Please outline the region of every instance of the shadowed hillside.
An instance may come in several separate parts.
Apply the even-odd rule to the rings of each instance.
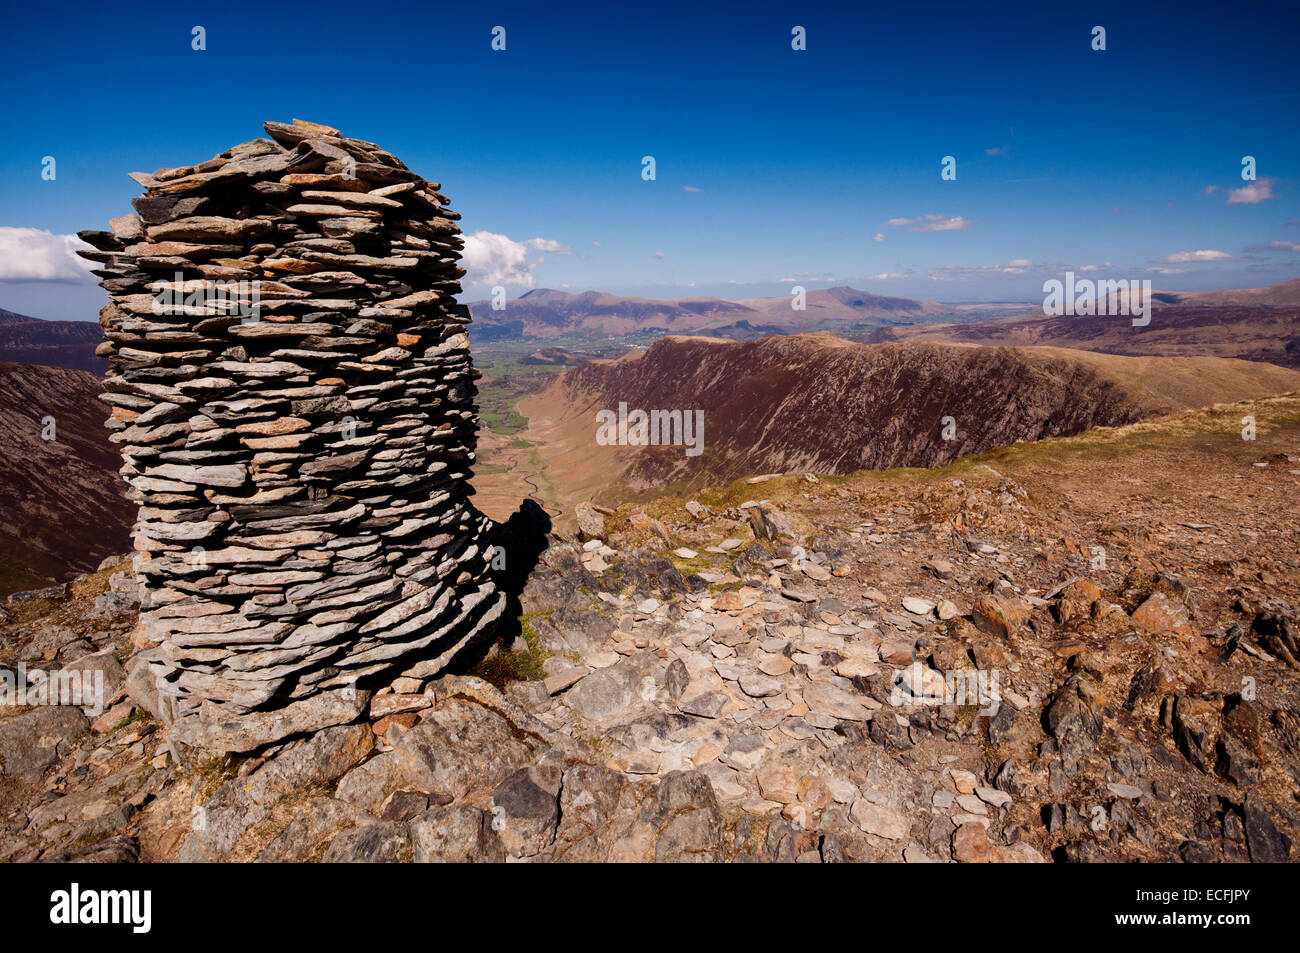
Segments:
[[[97,398],[102,386],[96,377],[86,371],[0,362],[0,437],[6,449],[0,460],[0,595],[66,578],[75,572],[93,569],[106,556],[127,550],[134,507],[122,496],[125,486],[116,474],[121,459],[104,426],[106,410]],[[43,431],[55,439],[43,439]],[[47,417],[53,420],[52,434]]]
[[[680,337],[659,340],[647,352],[614,361],[593,361],[568,371],[519,406],[532,423],[522,436],[536,443],[549,474],[577,500],[604,491],[603,500],[618,498],[617,484],[645,494],[673,485],[714,485],[755,473],[811,471],[826,474],[898,467],[928,467],[1017,442],[1077,434],[1091,427],[1122,425],[1176,410],[1227,400],[1252,398],[1300,388],[1300,373],[1274,366],[1213,358],[1131,358],[1047,348],[992,348],[930,344],[853,344],[828,334],[768,338],[744,343]],[[620,405],[647,410],[703,410],[705,424],[702,454],[687,457],[682,446],[601,446],[596,441],[596,412]],[[954,433],[943,439],[946,418],[952,417]]]

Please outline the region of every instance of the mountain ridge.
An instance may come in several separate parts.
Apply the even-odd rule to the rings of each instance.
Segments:
[[[676,333],[705,331],[749,321],[786,330],[804,330],[815,324],[889,320],[900,317],[923,317],[952,313],[953,309],[936,302],[876,295],[846,286],[806,291],[804,310],[794,310],[792,296],[735,300],[695,295],[678,299],[659,299],[623,296],[592,290],[576,294],[548,288],[532,289],[497,310],[487,300],[468,303],[480,335],[491,335],[495,329],[507,329],[518,323],[518,337],[543,337],[570,334],[614,335],[656,330]]]
[[[1271,365],[1209,357],[1183,358],[1123,357],[1057,348],[989,347],[933,342],[858,344],[823,332],[735,342],[695,336],[667,336],[645,351],[613,360],[591,361],[557,375],[545,389],[520,401],[517,409],[531,421],[521,436],[535,444],[555,485],[565,486],[564,510],[586,496],[608,502],[619,484],[636,494],[724,483],[752,473],[808,471],[825,474],[903,467],[931,467],[1020,441],[1072,435],[1094,427],[1123,425],[1194,406],[1300,389],[1300,373]],[[621,403],[635,409],[702,409],[705,420],[703,454],[688,458],[680,446],[598,446],[594,412],[615,409]],[[946,418],[953,420],[951,440],[942,436]]]

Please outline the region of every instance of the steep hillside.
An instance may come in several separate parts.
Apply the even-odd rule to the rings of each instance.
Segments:
[[[698,486],[722,483],[754,473],[805,471],[830,474],[867,469],[933,466],[1021,441],[1076,434],[1091,427],[1127,424],[1174,410],[1226,400],[1252,398],[1300,388],[1300,373],[1277,367],[1214,358],[1174,359],[1126,358],[1047,348],[990,348],[929,344],[853,344],[828,334],[768,338],[744,343],[677,337],[659,340],[647,352],[615,361],[593,361],[563,373],[544,390],[519,402],[530,424],[522,436],[536,445],[549,479],[566,490],[564,503],[601,495],[608,500],[627,490],[650,493],[675,484]],[[621,402],[629,409],[704,411],[703,453],[688,457],[683,446],[608,446],[596,442],[598,410],[617,410]],[[944,440],[945,417],[956,431]]]
[[[129,548],[129,527],[135,510],[122,496],[125,486],[116,473],[121,460],[104,427],[106,408],[96,399],[101,389],[99,379],[85,371],[0,362],[0,439],[5,449],[0,458],[0,597],[16,590],[63,580],[76,572],[94,568],[106,556]]]

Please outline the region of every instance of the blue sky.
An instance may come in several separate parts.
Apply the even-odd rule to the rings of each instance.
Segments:
[[[124,173],[193,163],[261,133],[262,120],[311,119],[379,143],[445,188],[471,237],[467,299],[482,298],[498,280],[514,295],[535,286],[667,297],[709,294],[740,298],[839,284],[936,300],[1041,300],[1043,279],[1089,267],[1100,277],[1150,277],[1157,288],[1188,290],[1258,286],[1300,276],[1300,82],[1294,66],[1300,21],[1295,5],[1238,12],[1220,4],[1088,5],[1066,11],[1043,4],[913,5],[901,12],[873,4],[749,3],[733,8],[666,2],[599,7],[576,4],[230,4],[16,5],[5,12],[0,157],[0,307],[49,318],[94,318],[103,292],[68,266],[65,236],[130,211],[129,199],[141,191]],[[1245,155],[1257,158],[1257,181],[1240,179]],[[1093,26],[1106,27],[1106,51],[1090,49]],[[956,181],[939,178],[945,154],[957,160]],[[194,25],[206,28],[207,50],[190,49]],[[506,27],[506,52],[489,48],[496,25]],[[807,50],[790,49],[795,25],[807,30]],[[645,154],[656,157],[656,180],[640,177]],[[40,178],[45,155],[57,160],[55,181]]]

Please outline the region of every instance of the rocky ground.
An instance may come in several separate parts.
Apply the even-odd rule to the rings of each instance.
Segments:
[[[10,709],[0,716],[0,857],[11,860],[637,860],[998,862],[1159,860],[1288,861],[1300,832],[1300,522],[1300,397],[1246,403],[999,451],[933,471],[759,477],[688,500],[656,500],[608,512],[582,507],[580,537],[552,537],[519,596],[518,620],[471,671],[425,682],[402,678],[373,696],[368,720],[288,742],[249,758],[176,765],[133,664],[134,584],[129,562],[113,562],[67,587],[10,602],[0,628],[0,664],[102,669],[112,707],[94,719],[73,708]],[[1241,440],[1239,418],[1256,418],[1257,440]]]

